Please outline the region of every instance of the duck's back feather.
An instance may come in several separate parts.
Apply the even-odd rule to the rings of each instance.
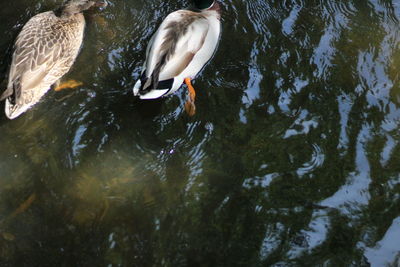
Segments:
[[[79,51],[82,42],[85,23],[83,16],[80,13],[73,17],[64,19],[56,16],[53,11],[37,14],[26,23],[18,36],[14,46],[14,51],[9,74],[9,80],[7,89],[3,94],[1,98],[9,98],[11,95],[9,106],[13,108],[12,112],[17,113],[17,109],[23,109],[25,110],[38,101],[50,87],[51,85],[64,75],[71,67]],[[14,115],[7,114],[7,109],[5,114],[9,117],[14,117]]]
[[[151,89],[155,89],[159,81],[171,79],[178,75],[189,65],[196,53],[200,50],[203,45],[209,29],[209,24],[207,19],[199,13],[187,10],[180,10],[169,14],[153,37],[149,45],[145,70],[145,75],[148,79],[146,83],[142,85],[142,90]]]
[[[9,80],[10,87],[15,81],[20,80],[19,90],[28,90],[37,87],[43,80],[53,69],[57,65],[61,63],[67,63],[68,59],[79,50],[81,42],[78,42],[76,46],[72,43],[81,37],[72,35],[68,36],[68,33],[62,30],[68,27],[72,29],[71,24],[67,25],[58,22],[61,20],[50,11],[36,15],[24,26],[15,43],[13,58],[10,71]],[[72,57],[72,61],[76,58]]]

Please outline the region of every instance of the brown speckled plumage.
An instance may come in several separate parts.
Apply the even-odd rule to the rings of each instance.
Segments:
[[[10,68],[8,84],[6,91],[1,95],[1,100],[6,99],[6,115],[11,119],[18,116],[40,100],[40,99],[56,81],[69,71],[77,56],[82,43],[85,24],[85,19],[81,12],[86,9],[96,4],[96,2],[88,0],[72,0],[56,12],[50,11],[38,14],[30,19],[24,26],[19,34],[15,43],[13,56]]]

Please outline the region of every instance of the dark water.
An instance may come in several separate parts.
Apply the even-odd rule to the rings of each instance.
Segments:
[[[131,91],[143,62],[146,44],[158,25],[169,12],[187,6],[188,1],[138,0],[114,0],[103,13],[89,12],[84,46],[73,68],[65,78],[82,81],[84,85],[79,88],[50,93],[33,110],[12,122],[0,115],[0,266],[400,266],[400,25],[400,2],[379,0],[361,1],[329,0],[311,1],[223,0],[223,32],[218,52],[194,83],[197,90],[197,115],[190,119],[184,112],[185,88],[173,96],[159,101],[141,102],[133,97]],[[57,7],[62,0],[2,0],[0,4],[0,79],[4,78],[9,63],[12,43],[24,23],[33,15]]]

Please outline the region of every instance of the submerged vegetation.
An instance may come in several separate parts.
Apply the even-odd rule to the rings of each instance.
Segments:
[[[399,70],[400,66],[400,6],[394,1],[307,1],[223,0],[222,40],[213,59],[194,82],[197,90],[196,115],[190,119],[184,112],[185,90],[162,100],[140,101],[131,94],[144,60],[145,47],[158,25],[168,13],[188,5],[188,0],[114,1],[101,13],[89,13],[84,44],[75,65],[65,78],[83,82],[78,88],[49,93],[34,109],[13,122],[0,116],[0,266],[7,266],[233,266],[395,266],[399,264],[400,250],[396,242],[400,227],[400,146],[399,142],[400,104]],[[10,60],[12,43],[24,23],[36,13],[56,8],[62,1],[17,0],[0,3],[0,80],[5,77]]]

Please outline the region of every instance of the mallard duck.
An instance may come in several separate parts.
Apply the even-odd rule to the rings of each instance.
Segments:
[[[141,99],[154,99],[169,95],[173,93],[181,87],[185,82],[189,91],[189,98],[185,105],[186,112],[190,115],[194,115],[195,111],[195,91],[191,82],[210,59],[215,52],[219,39],[221,25],[220,20],[221,16],[220,5],[217,0],[194,0],[195,8],[186,10],[179,10],[169,14],[152,37],[147,47],[146,58],[145,62],[143,66],[140,79],[136,83],[133,90],[134,95],[139,95]]]
[[[82,12],[94,6],[104,6],[108,3],[104,0],[99,1],[83,0],[70,0],[63,6],[55,11],[50,11],[38,14],[31,18],[23,27],[16,40],[9,73],[7,88],[1,96],[0,100],[6,100],[5,107],[5,114],[10,119],[14,119],[36,104],[49,89],[55,83],[65,74],[69,71],[77,56],[81,46],[83,38],[85,24],[85,20]]]

